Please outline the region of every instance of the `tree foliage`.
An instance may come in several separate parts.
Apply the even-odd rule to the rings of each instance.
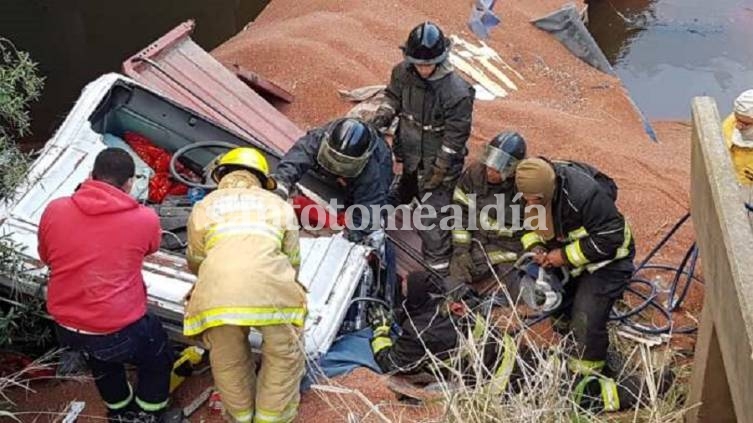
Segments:
[[[36,63],[32,61],[28,53],[19,50],[7,39],[0,37],[0,198],[3,202],[9,199],[17,186],[26,177],[30,162],[29,155],[21,151],[18,145],[19,139],[29,134],[30,128],[29,104],[39,98],[44,81],[38,74]],[[24,344],[43,342],[50,338],[49,328],[41,317],[44,309],[43,301],[15,292],[3,295],[3,305],[0,309],[0,346]],[[0,276],[18,284],[30,282],[34,276],[29,274],[20,247],[9,238],[7,234],[0,234]]]
[[[0,198],[7,198],[26,175],[29,163],[29,157],[18,148],[18,140],[30,133],[30,118],[29,107],[30,103],[38,99],[44,84],[44,79],[39,76],[36,63],[32,60],[27,52],[17,50],[13,44],[7,39],[0,37]]]

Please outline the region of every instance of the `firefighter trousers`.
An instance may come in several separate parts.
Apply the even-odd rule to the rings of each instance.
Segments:
[[[420,219],[421,224],[426,228],[416,228],[422,241],[422,253],[429,266],[441,274],[448,274],[451,254],[452,254],[452,241],[450,229],[443,230],[440,226],[442,219],[450,216],[449,209],[445,207],[451,204],[454,187],[457,182],[457,178],[444,182],[434,190],[426,191],[419,187],[417,173],[409,173],[401,176],[398,186],[390,195],[389,202],[394,206],[410,203],[414,198],[418,198],[422,205],[433,209],[431,216]],[[428,212],[422,216],[429,216]]]
[[[591,361],[600,361],[606,359],[609,342],[607,326],[610,312],[616,300],[620,298],[629,281],[632,272],[612,269],[608,266],[593,273],[585,273],[570,281],[565,287],[561,317],[568,321],[579,349],[576,353],[581,359]]]
[[[250,327],[225,325],[207,329],[202,336],[203,341],[210,352],[210,361],[213,378],[222,400],[224,408],[236,422],[256,422],[265,423],[290,422],[295,418],[300,397],[299,386],[305,370],[305,356],[300,328],[290,325],[275,325],[255,327],[262,334],[261,363],[257,376],[257,368],[248,339]]]

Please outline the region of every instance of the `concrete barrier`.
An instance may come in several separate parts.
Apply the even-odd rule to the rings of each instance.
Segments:
[[[753,422],[753,232],[744,207],[745,198],[737,182],[722,135],[719,115],[714,100],[707,97],[698,97],[692,101],[693,127],[691,165],[691,211],[702,261],[705,284],[705,297],[687,406],[697,405],[686,417],[686,422]]]

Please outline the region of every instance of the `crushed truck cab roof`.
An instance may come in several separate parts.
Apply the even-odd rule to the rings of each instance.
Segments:
[[[6,278],[0,278],[0,285],[31,295],[45,296],[43,278],[45,270],[37,255],[37,237],[38,223],[45,208],[51,200],[72,194],[78,185],[88,177],[96,155],[105,148],[104,135],[137,129],[161,140],[159,146],[171,151],[207,136],[240,145],[254,145],[263,149],[258,140],[248,140],[208,118],[122,75],[106,74],[87,85],[63,123],[32,165],[26,183],[17,189],[15,196],[0,204],[0,235],[6,235],[22,247],[32,273],[39,275],[38,282],[22,285]],[[325,353],[338,333],[354,293],[361,282],[368,282],[372,276],[366,258],[372,250],[367,247],[351,243],[339,235],[301,239],[302,261],[299,280],[308,290],[308,313],[305,325],[305,342],[307,353],[316,356]],[[147,287],[149,307],[177,337],[181,332],[184,299],[196,278],[187,271],[185,259],[182,255],[161,251],[146,258],[143,268],[143,276]],[[199,167],[212,158],[212,153],[187,157]]]

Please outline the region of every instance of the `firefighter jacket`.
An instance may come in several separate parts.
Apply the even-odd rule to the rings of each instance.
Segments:
[[[478,162],[474,162],[464,172],[455,188],[452,202],[460,207],[462,214],[462,227],[452,230],[453,252],[469,252],[472,247],[472,239],[478,240],[485,248],[489,257],[494,264],[515,261],[520,250],[520,237],[522,236],[523,210],[516,198],[516,193],[514,181],[511,177],[499,184],[492,184],[487,181],[485,164]]]
[[[393,146],[394,153],[397,160],[403,163],[405,173],[413,173],[418,171],[419,178],[425,177],[439,159],[448,165],[446,179],[456,180],[462,170],[464,159],[467,152],[466,144],[470,134],[474,96],[475,92],[472,86],[454,72],[448,61],[440,64],[432,76],[425,80],[416,73],[414,66],[406,62],[402,62],[393,68],[384,103],[380,107],[374,119],[376,127],[388,126],[394,117],[399,117],[399,122]]]
[[[540,244],[549,249],[562,248],[572,275],[578,277],[584,270],[592,273],[601,268],[608,266],[615,270],[632,271],[635,248],[630,227],[616,205],[616,187],[611,179],[591,166],[576,162],[556,161],[550,162],[554,168],[556,177],[554,195],[551,205],[555,237],[547,242],[536,232],[527,232],[521,239],[524,250],[530,250]]]
[[[375,338],[372,344],[376,360],[383,372],[387,373],[396,372],[409,374],[425,370],[425,366],[430,362],[428,352],[434,355],[440,360],[448,360],[456,349],[460,328],[463,322],[446,313],[442,313],[438,310],[439,304],[435,301],[429,301],[423,306],[404,315],[402,319],[397,322],[402,332],[394,342],[387,337]]]
[[[724,138],[739,182],[744,185],[749,185],[753,184],[753,148],[744,147],[733,143],[734,132],[736,131],[735,125],[736,121],[734,114],[730,114],[724,121],[722,126]]]
[[[487,328],[485,317],[478,315],[455,316],[449,312],[443,300],[429,301],[418,309],[410,310],[400,323],[401,333],[394,342],[387,336],[375,337],[372,343],[376,361],[384,373],[413,374],[423,372],[433,374],[442,373],[448,378],[459,370],[467,382],[472,382],[479,373],[477,361],[480,357],[490,379],[490,386],[498,395],[507,388],[515,370],[518,348],[512,337]],[[461,342],[463,338],[473,341]]]
[[[259,326],[290,324],[303,327],[305,315],[305,290],[295,279],[300,260],[297,219],[291,206],[271,192],[262,189],[257,179],[246,171],[234,171],[222,178],[217,190],[209,194],[194,207],[189,218],[187,259],[189,267],[198,277],[187,302],[184,321],[184,335],[195,336],[209,328],[222,325]]]
[[[352,205],[363,205],[371,212],[372,206],[381,207],[387,204],[387,197],[393,178],[393,171],[392,154],[389,147],[378,134],[374,134],[377,140],[368,162],[360,174],[354,178],[343,178],[347,190],[346,207]],[[330,173],[318,164],[316,157],[323,138],[327,132],[331,131],[330,124],[310,131],[303,137],[299,139],[283,157],[271,176],[288,191],[305,176],[307,172],[312,171],[329,182],[333,186],[338,186],[337,179],[341,178]],[[356,227],[360,227],[362,219],[361,211],[357,207],[353,212],[353,222]],[[372,222],[370,221],[363,231],[354,231],[357,239],[371,232]],[[368,218],[373,219],[370,214]]]

